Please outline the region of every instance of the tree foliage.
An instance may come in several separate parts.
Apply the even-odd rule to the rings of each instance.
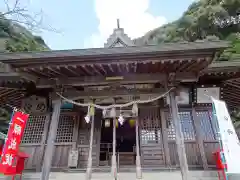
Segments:
[[[10,52],[34,51],[41,51],[49,49],[42,38],[38,36],[34,36],[30,31],[45,29],[51,30],[48,28],[43,26],[42,21],[43,15],[42,11],[38,12],[34,12],[29,10],[29,5],[30,5],[28,1],[16,0],[3,0],[3,5],[2,9],[0,13],[0,50],[3,52],[7,51]]]
[[[41,37],[32,35],[32,33],[22,26],[7,19],[2,17],[1,19],[0,17],[0,50],[3,52],[7,51],[9,52],[13,52],[32,51],[40,51],[47,50],[49,49],[42,38]]]
[[[230,60],[240,58],[240,23],[225,24],[225,26],[221,26],[218,24],[216,24],[216,20],[221,20],[228,19],[232,16],[235,17],[240,14],[240,0],[198,0],[200,1],[193,2],[178,20],[155,29],[149,32],[144,36],[135,40],[137,44],[141,45],[148,44],[157,44],[165,42],[189,41],[193,42],[193,41],[206,39],[209,37],[215,37],[221,40],[230,40],[232,46],[223,53],[219,60]]]

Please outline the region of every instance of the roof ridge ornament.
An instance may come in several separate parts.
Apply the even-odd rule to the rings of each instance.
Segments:
[[[124,29],[122,28],[120,28],[120,21],[121,20],[117,19],[117,27],[109,37],[107,40],[107,44],[106,42],[104,45],[105,48],[120,47],[134,46],[134,43],[128,35],[124,33]]]
[[[120,29],[120,21],[121,20],[117,19],[117,29]]]

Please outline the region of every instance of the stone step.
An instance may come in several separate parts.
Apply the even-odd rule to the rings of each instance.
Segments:
[[[182,180],[180,171],[174,171],[170,172],[165,171],[161,172],[143,172],[143,180],[157,180],[161,179],[168,180]],[[85,180],[85,173],[70,173],[58,172],[54,172],[50,174],[50,180]],[[212,171],[190,171],[189,174],[189,180],[218,180],[217,173],[218,172]],[[114,180],[111,174],[112,173],[103,173],[99,172],[101,173],[93,173],[92,175],[92,179],[90,180]],[[117,180],[136,180],[136,173],[122,172],[124,173],[118,173],[117,178]],[[22,180],[40,180],[41,174],[39,173],[24,173]],[[0,180],[11,180],[11,177],[8,177],[0,176]],[[19,180],[19,178],[14,179]]]

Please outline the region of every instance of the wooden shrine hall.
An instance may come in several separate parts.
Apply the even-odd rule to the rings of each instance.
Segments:
[[[91,174],[91,171],[101,170],[114,171],[135,170],[140,178],[141,170],[154,169],[159,170],[164,169],[181,168],[184,173],[188,169],[210,169],[215,168],[215,162],[212,154],[218,147],[217,127],[212,115],[212,110],[210,96],[226,101],[230,112],[240,106],[240,80],[240,62],[215,62],[221,52],[228,47],[228,43],[223,41],[212,41],[204,40],[195,42],[169,43],[157,45],[137,46],[124,32],[122,28],[117,28],[109,38],[104,48],[17,53],[4,53],[0,55],[1,69],[0,82],[1,86],[0,95],[2,108],[7,104],[23,109],[31,115],[27,125],[21,147],[30,157],[26,164],[26,170],[41,171],[46,176],[52,171],[60,171],[74,169]],[[132,106],[117,110],[114,118],[108,111],[104,117],[101,110],[96,108],[94,116],[90,123],[86,123],[84,118],[88,111],[88,107],[83,107],[64,102],[57,93],[68,99],[81,103],[94,103],[100,105],[123,104],[135,100],[147,100],[161,95],[167,92],[166,96],[150,103],[138,105],[138,115],[131,112]],[[117,120],[121,113],[124,118],[124,122],[121,126]]]

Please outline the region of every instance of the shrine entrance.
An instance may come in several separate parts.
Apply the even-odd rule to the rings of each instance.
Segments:
[[[135,166],[136,148],[136,132],[134,122],[134,120],[128,117],[122,125],[117,121],[116,128],[116,147],[117,163],[118,167],[129,166]],[[101,134],[100,155],[100,166],[111,166],[112,149],[113,135],[113,123],[112,119],[103,119],[102,124]]]

